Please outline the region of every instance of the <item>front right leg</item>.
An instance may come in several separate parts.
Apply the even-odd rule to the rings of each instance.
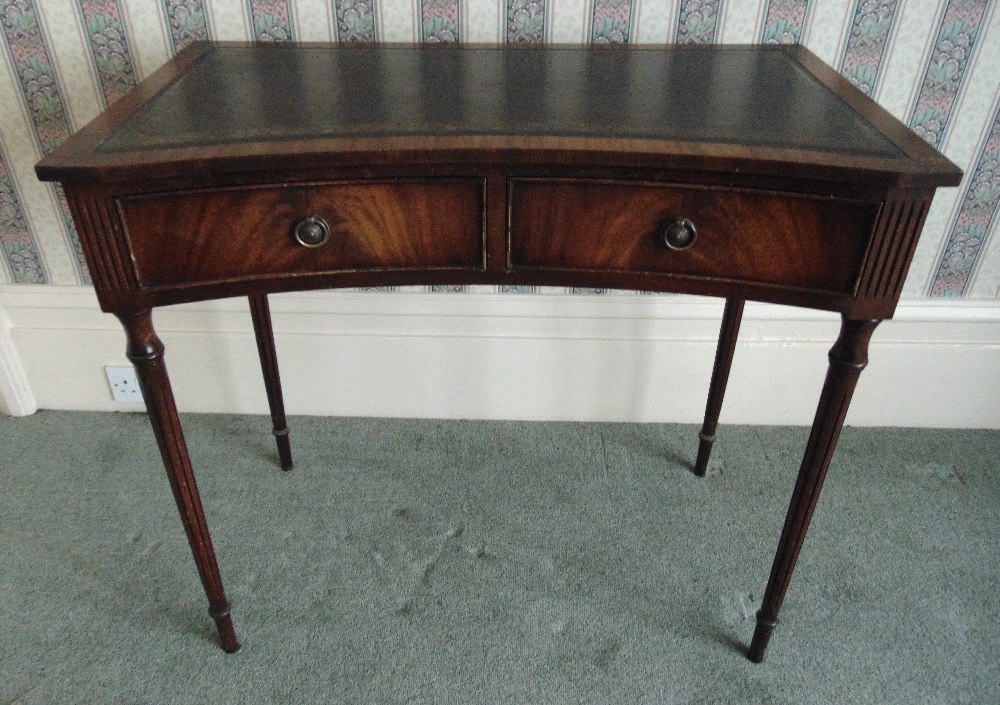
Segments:
[[[745,303],[743,299],[727,299],[725,306],[703,426],[699,436],[700,440],[695,467],[695,474],[701,477],[705,476],[709,459],[716,436],[718,422],[729,377]]]

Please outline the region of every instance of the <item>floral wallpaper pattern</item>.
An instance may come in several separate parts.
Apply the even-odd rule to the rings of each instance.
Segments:
[[[885,58],[895,18],[899,0],[857,0],[853,22],[850,34],[841,63],[841,73],[862,91],[871,96],[875,90],[882,63]]]
[[[179,50],[196,40],[214,38],[273,41],[537,43],[559,41],[577,43],[804,43],[967,171],[962,186],[938,193],[906,287],[907,297],[954,297],[1000,299],[1000,27],[999,0],[677,0],[581,0],[557,4],[549,0],[508,0],[496,4],[475,0],[69,0],[70,17],[62,5],[37,0],[0,0],[0,280],[0,284],[84,285],[90,281],[62,190],[34,179],[33,164]],[[513,293],[536,290],[531,287],[503,287]],[[463,291],[466,287],[440,287],[440,291]]]
[[[136,85],[135,72],[130,56],[127,34],[123,23],[119,0],[91,0],[87,2],[80,2],[79,6],[88,38],[91,44],[91,53],[106,105],[110,105]]]
[[[767,7],[764,26],[760,39],[760,43],[767,44],[790,44],[801,43],[802,33],[807,17],[809,6],[808,0],[769,0]]]
[[[682,44],[695,43],[700,44],[713,43],[717,34],[720,11],[722,10],[723,0],[682,0],[675,42]]]
[[[1000,203],[1000,104],[994,112],[992,125],[979,151],[980,156],[965,189],[958,214],[948,238],[929,292],[933,296],[962,296],[974,271],[979,263],[992,223],[995,227]]]
[[[375,17],[375,7],[372,0],[335,0],[336,24],[336,32],[335,41],[342,42],[373,42],[377,41]]]
[[[460,4],[457,0],[420,0],[421,10],[421,35],[422,41],[431,43],[459,41],[459,26]]]
[[[938,23],[939,30],[935,38],[918,96],[910,115],[909,125],[927,141],[936,147],[940,145],[953,116],[953,111],[981,32],[986,7],[984,3],[974,0],[949,0]]]
[[[291,28],[291,13],[287,0],[248,0],[248,6],[251,14],[254,38],[257,41],[287,41],[294,39]]]
[[[629,39],[632,20],[632,0],[594,0],[594,8],[592,22],[591,42],[596,44],[605,43],[627,43]]]
[[[27,116],[35,136],[40,156],[47,154],[70,135],[72,131],[54,66],[31,0],[4,0],[0,4],[5,42],[15,78],[20,88],[20,96],[27,110]],[[90,278],[65,195],[60,187],[53,185],[52,190],[63,229],[62,236],[74,259],[80,283],[89,284]],[[0,239],[5,239],[4,234],[0,234]],[[38,259],[38,252],[32,255]]]
[[[546,0],[507,0],[507,23],[506,42],[511,43],[542,43],[545,39],[545,28]]]
[[[172,50],[176,53],[194,41],[208,39],[212,37],[203,0],[162,0],[165,17],[169,26],[169,37]]]
[[[0,242],[8,275],[14,283],[24,283],[43,284],[48,282],[38,256],[39,251],[22,211],[19,196],[7,170],[5,157],[0,152]]]

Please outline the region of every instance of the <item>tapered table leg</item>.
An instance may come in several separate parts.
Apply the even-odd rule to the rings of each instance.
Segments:
[[[268,301],[266,294],[254,294],[249,296],[250,308],[272,421],[274,435],[276,439],[281,467],[286,471],[293,467],[290,445],[289,432],[284,407]]]
[[[712,448],[716,435],[717,427],[730,372],[744,307],[744,300],[728,299],[725,306],[709,392],[703,427],[699,435],[700,442],[695,467],[695,474],[700,477],[705,475]]]
[[[238,650],[239,646],[230,615],[230,605],[225,593],[182,430],[180,424],[163,356],[163,346],[153,328],[149,309],[119,316],[128,337],[127,355],[134,365],[152,426],[180,515],[209,603],[209,613],[215,621],[224,651],[232,653]]]
[[[773,630],[778,620],[778,614],[801,548],[858,379],[867,362],[868,343],[880,320],[851,320],[844,318],[839,337],[829,353],[829,367],[810,436],[793,492],[761,608],[757,614],[757,624],[747,656],[752,662],[762,662]]]

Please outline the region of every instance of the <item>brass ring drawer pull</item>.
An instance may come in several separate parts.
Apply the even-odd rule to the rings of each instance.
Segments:
[[[322,246],[329,240],[330,234],[330,229],[328,224],[322,217],[313,215],[300,218],[295,224],[293,228],[294,239],[301,245],[308,248],[314,248]]]
[[[697,235],[697,230],[693,222],[684,216],[674,216],[665,221],[658,231],[658,238],[661,243],[672,250],[685,250],[695,243]]]

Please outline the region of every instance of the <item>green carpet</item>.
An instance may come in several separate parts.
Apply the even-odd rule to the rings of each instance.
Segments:
[[[845,429],[764,665],[743,658],[807,433],[805,428],[722,427],[708,478],[691,474],[697,428],[686,426],[293,418],[291,435],[296,468],[282,474],[264,417],[187,415],[183,419],[242,649],[232,656],[222,652],[145,415],[42,412],[24,419],[0,417],[0,705],[55,703],[433,703],[888,704],[1000,703],[1000,432]]]

